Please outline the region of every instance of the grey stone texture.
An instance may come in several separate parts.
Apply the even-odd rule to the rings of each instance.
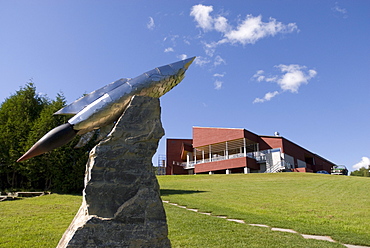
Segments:
[[[82,205],[71,224],[64,234],[57,247],[142,247],[158,247],[163,248],[172,247],[167,236],[168,232],[166,218],[159,192],[159,186],[152,168],[152,158],[157,149],[159,140],[164,134],[160,118],[160,99],[140,96],[136,96],[120,118],[109,135],[90,151],[85,178],[85,186]]]

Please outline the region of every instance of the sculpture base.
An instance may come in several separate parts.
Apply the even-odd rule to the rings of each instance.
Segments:
[[[151,160],[158,146],[158,142],[164,134],[160,119],[160,108],[159,99],[147,97],[136,96],[117,122],[111,133],[90,152],[85,179],[85,186],[82,205],[71,224],[56,247],[171,247],[170,242],[167,236],[168,232],[165,213],[159,192],[159,185],[154,174]]]

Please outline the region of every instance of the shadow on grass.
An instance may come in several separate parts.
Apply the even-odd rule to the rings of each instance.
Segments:
[[[22,200],[23,198],[16,197],[12,198],[14,197],[10,197],[0,200],[0,202],[11,201]]]
[[[160,194],[161,196],[165,196],[177,194],[188,194],[203,193],[207,191],[190,190],[183,190],[167,189],[160,189]]]

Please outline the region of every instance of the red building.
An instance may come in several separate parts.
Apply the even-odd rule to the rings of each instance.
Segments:
[[[257,135],[245,129],[233,128],[223,128],[193,127],[193,139],[167,139],[166,156],[166,175],[173,175],[178,174],[221,173],[225,174],[234,173],[261,173],[265,172],[270,173],[286,171],[305,172],[309,172],[326,171],[330,174],[332,168],[335,164],[307,150],[279,135],[269,136]]]

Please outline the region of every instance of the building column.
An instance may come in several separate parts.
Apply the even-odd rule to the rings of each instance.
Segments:
[[[246,174],[250,173],[250,169],[248,167],[244,167],[244,174]]]
[[[226,174],[231,174],[231,170],[227,169],[226,170]]]
[[[209,146],[209,161],[212,162],[212,152],[211,143]]]
[[[209,171],[209,175],[213,175],[215,173],[213,171]]]
[[[243,138],[244,152],[244,157],[247,157],[247,150],[246,147],[247,149],[246,144],[246,138]]]
[[[228,143],[226,140],[225,146],[226,150],[225,151],[225,158],[228,159],[229,159],[228,150]]]
[[[193,148],[194,162],[194,164],[197,164],[196,153],[196,148]]]

